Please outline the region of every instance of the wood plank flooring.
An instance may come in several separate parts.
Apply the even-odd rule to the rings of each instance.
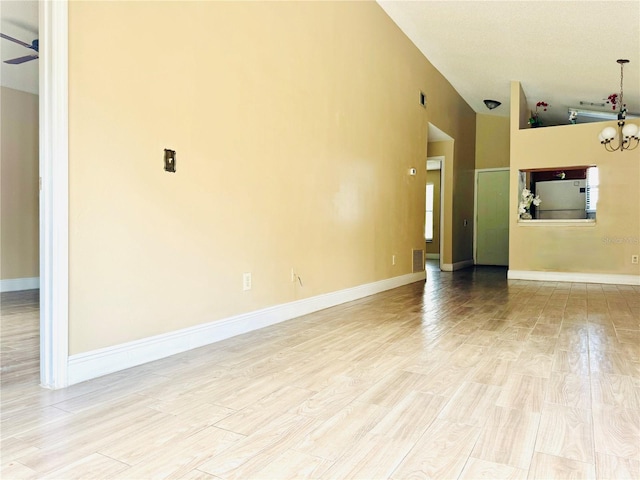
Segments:
[[[477,267],[450,274],[429,268],[428,282],[409,285],[168,358],[57,391],[38,387],[38,291],[2,293],[1,347],[0,462],[2,479],[54,478],[59,479],[300,479],[479,479],[640,478],[640,287],[571,283],[507,281],[504,268]]]

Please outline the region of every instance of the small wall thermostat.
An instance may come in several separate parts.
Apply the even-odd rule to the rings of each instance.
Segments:
[[[417,168],[410,168],[409,171],[409,175],[414,176],[415,176],[417,172],[416,169]]]

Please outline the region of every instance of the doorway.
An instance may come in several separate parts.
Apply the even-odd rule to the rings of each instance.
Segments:
[[[491,265],[508,266],[509,254],[509,178],[510,174],[509,169],[485,169],[476,171],[476,213],[474,263],[481,265]]]
[[[39,191],[38,187],[39,167],[38,147],[39,143],[39,87],[37,54],[25,45],[37,44],[38,34],[38,2],[34,1],[4,2],[0,14],[0,30],[4,36],[0,41],[2,53],[0,115],[2,119],[1,166],[2,174],[1,189],[2,195],[1,210],[2,238],[0,291],[7,292],[33,290],[39,287],[39,253],[38,249],[39,227]]]
[[[437,261],[441,271],[453,271],[452,256],[452,215],[453,199],[452,195],[453,183],[452,166],[454,150],[454,139],[448,134],[429,122],[428,127],[427,160],[426,158],[427,177],[437,177],[435,170],[439,172],[439,196],[435,185],[438,181],[434,179],[434,203],[433,207],[434,227],[438,234],[438,241],[427,242],[425,237],[425,251],[429,254],[425,257],[432,262]],[[425,183],[432,183],[428,179]]]
[[[0,95],[0,115],[2,119],[1,165],[2,177],[0,190],[2,194],[0,218],[2,237],[0,289],[2,300],[2,349],[6,353],[3,363],[3,377],[10,381],[16,379],[37,378],[39,371],[39,346],[40,342],[39,319],[40,254],[39,243],[40,232],[39,165],[39,120],[40,102],[38,45],[39,33],[39,5],[37,0],[25,0],[20,2],[3,2],[0,14],[0,30],[4,35],[0,42],[2,53]]]
[[[442,191],[442,170],[444,157],[428,157],[427,162],[425,216],[425,225],[426,259],[431,260],[439,260],[441,257]]]

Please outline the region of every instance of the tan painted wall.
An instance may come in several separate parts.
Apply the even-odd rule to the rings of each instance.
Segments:
[[[631,255],[640,253],[640,150],[607,153],[596,138],[605,125],[615,126],[615,121],[589,124],[517,129],[512,123],[511,138],[511,192],[512,202],[510,210],[510,269],[517,270],[639,275],[640,266],[631,264]],[[518,169],[580,166],[595,165],[599,167],[600,189],[596,223],[592,226],[553,226],[518,223],[517,203],[518,199]],[[518,97],[522,91],[518,82],[513,82],[511,95],[512,117],[519,118]]]
[[[39,250],[38,133],[38,97],[32,94],[0,86],[1,126],[1,141],[0,166],[1,184],[0,261],[1,279],[33,278],[39,276]]]
[[[528,107],[527,99],[523,89],[519,82],[512,82],[510,96],[511,96],[510,117],[510,128],[511,132],[520,129],[529,129],[528,119],[530,118],[531,112]]]
[[[70,166],[70,354],[76,354],[304,298],[410,273],[412,248],[423,249],[425,169],[412,178],[407,169],[425,164],[428,120],[433,117],[444,130],[464,139],[458,143],[461,167],[473,169],[475,114],[375,2],[71,2],[69,6]],[[164,173],[162,165],[163,147],[177,150],[177,174]],[[253,290],[242,292],[242,272],[252,272]],[[417,104],[420,89],[430,98],[428,111]],[[292,266],[303,279],[304,288],[289,281]]]
[[[440,254],[440,198],[441,190],[440,186],[441,182],[441,170],[428,170],[426,176],[426,183],[434,183],[434,201],[433,206],[434,210],[433,219],[433,242],[426,242],[425,252],[428,254]]]
[[[478,114],[476,118],[476,169],[483,169],[509,167],[510,161],[510,121],[509,117],[503,117],[494,115]]]

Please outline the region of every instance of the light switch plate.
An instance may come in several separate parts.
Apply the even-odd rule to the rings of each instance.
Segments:
[[[175,173],[176,171],[176,154],[175,150],[164,149],[164,170],[168,172]]]

